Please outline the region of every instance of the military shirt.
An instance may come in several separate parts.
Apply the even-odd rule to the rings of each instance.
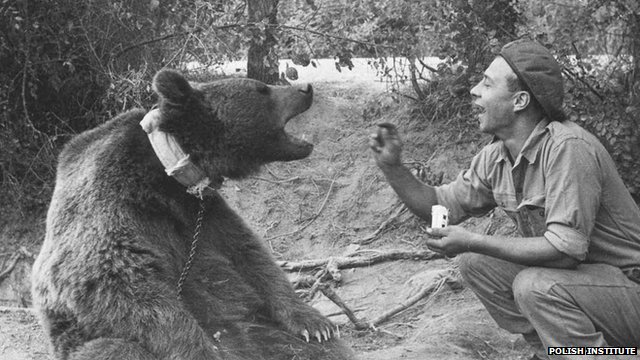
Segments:
[[[640,211],[620,177],[612,159],[600,142],[591,134],[573,122],[567,121],[562,122],[542,120],[531,133],[516,159],[512,161],[503,142],[499,139],[484,147],[473,159],[469,169],[462,171],[454,181],[436,188],[438,203],[450,209],[450,224],[456,224],[472,216],[481,216],[497,207],[502,208],[515,223],[522,237],[544,237],[558,250],[580,261],[591,263],[606,263],[622,268],[625,272],[640,268]]]

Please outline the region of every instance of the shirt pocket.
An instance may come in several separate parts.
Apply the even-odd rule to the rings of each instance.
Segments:
[[[526,237],[536,237],[543,236],[546,231],[545,195],[539,195],[535,196],[524,198],[517,209],[518,222],[518,227],[522,235]]]

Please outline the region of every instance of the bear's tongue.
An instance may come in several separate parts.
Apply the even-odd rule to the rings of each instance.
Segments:
[[[301,137],[297,137],[290,134],[285,131],[285,140],[281,147],[280,160],[286,161],[295,160],[301,159],[309,156],[313,149],[313,145],[305,139],[307,135],[302,135]]]
[[[314,145],[307,140],[307,135],[303,133],[299,135],[287,131],[287,126],[291,127],[292,126],[287,124],[297,115],[293,115],[293,116],[286,118],[284,122],[284,127],[281,129],[285,136],[281,148],[282,152],[281,154],[285,159],[281,159],[286,161],[302,159],[310,155],[313,149]]]
[[[308,141],[307,140],[308,136],[305,134],[300,135],[302,136],[295,136],[289,133],[285,132],[287,136],[287,140],[292,144],[297,146],[301,146],[305,147],[310,146],[314,146]]]
[[[285,127],[283,130],[289,142],[290,142],[295,145],[304,146],[312,146],[312,144],[307,141],[308,136],[307,135],[307,134],[302,133],[301,135],[297,135],[287,131],[286,124],[292,119],[287,119],[285,122]]]

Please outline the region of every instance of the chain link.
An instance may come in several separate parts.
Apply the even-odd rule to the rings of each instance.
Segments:
[[[182,299],[182,291],[183,286],[193,262],[195,255],[203,220],[205,209],[205,201],[201,198],[199,202],[200,206],[196,222],[196,226],[194,232],[190,250],[189,255],[179,279],[177,286],[177,295],[178,299]]]

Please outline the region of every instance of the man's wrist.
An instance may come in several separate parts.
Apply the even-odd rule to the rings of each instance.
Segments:
[[[471,234],[467,241],[466,247],[466,251],[471,252],[478,252],[478,244],[482,243],[483,235],[481,234],[475,233],[471,233]]]
[[[404,168],[404,165],[400,161],[392,163],[384,162],[381,161],[377,163],[378,167],[384,172],[382,173],[388,174],[386,173],[392,174],[397,172],[401,170],[400,169]]]

